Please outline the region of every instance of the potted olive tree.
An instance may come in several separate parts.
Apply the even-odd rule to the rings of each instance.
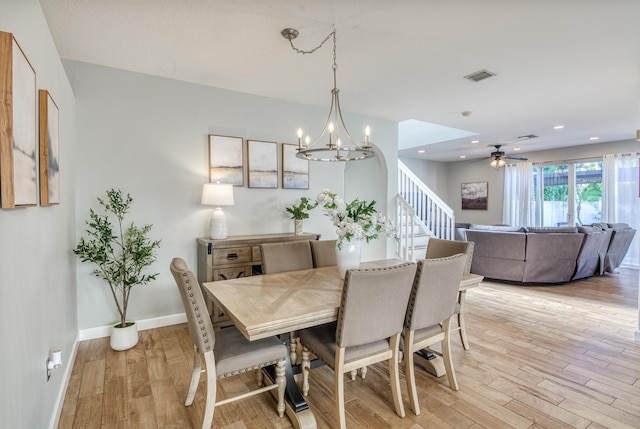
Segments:
[[[105,213],[101,214],[90,209],[86,232],[87,237],[82,237],[73,251],[83,262],[89,262],[95,265],[93,275],[106,281],[109,287],[120,317],[119,323],[113,326],[110,344],[114,350],[126,350],[136,345],[138,341],[137,324],[127,320],[127,312],[132,286],[145,284],[155,279],[160,273],[146,274],[142,272],[156,260],[156,250],[160,244],[160,240],[152,241],[148,236],[153,225],[147,224],[140,228],[132,223],[128,226],[123,225],[125,215],[131,207],[132,199],[130,195],[118,190],[111,189],[106,192],[107,199],[97,198]]]
[[[301,197],[298,205],[294,204],[288,207],[285,207],[286,211],[291,215],[291,217],[294,221],[294,231],[295,235],[303,235],[303,220],[309,218],[308,212],[316,207],[318,203],[305,197]]]

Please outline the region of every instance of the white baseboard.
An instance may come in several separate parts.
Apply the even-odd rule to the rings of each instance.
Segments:
[[[65,396],[72,372],[78,348],[79,340],[77,335],[72,348],[71,353],[69,353],[67,361],[63,365],[64,369],[63,378],[54,406],[54,412],[52,415],[50,420],[49,429],[55,429],[58,427]]]
[[[148,319],[139,320],[137,321],[139,331],[144,330],[184,323],[187,321],[185,312],[171,315]],[[111,325],[97,327],[80,330],[78,334],[78,340],[81,341],[111,336]]]

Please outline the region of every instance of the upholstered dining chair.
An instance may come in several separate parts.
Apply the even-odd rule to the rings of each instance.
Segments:
[[[337,240],[312,240],[310,243],[312,251],[314,268],[318,268],[337,265],[336,254],[336,248]]]
[[[215,407],[277,388],[277,412],[281,418],[285,412],[284,396],[286,384],[285,375],[285,366],[287,350],[284,344],[275,337],[250,342],[233,326],[214,332],[200,286],[194,274],[189,269],[185,261],[180,258],[173,258],[170,268],[179,290],[187,316],[189,330],[194,346],[194,361],[191,382],[185,403],[185,407],[192,404],[198,387],[203,359],[207,376],[206,399],[202,429],[211,429]],[[261,367],[275,365],[275,383],[270,385],[216,402],[217,380],[253,370],[258,370],[258,384],[261,385],[263,380]]]
[[[300,339],[303,346],[302,357],[303,384],[302,392],[305,397],[309,392],[310,353],[314,354],[333,370],[335,379],[334,386],[337,426],[341,428],[346,428],[344,393],[344,374],[361,367],[379,362],[388,361],[391,388],[396,414],[404,418],[405,414],[401,394],[399,376],[399,345],[409,297],[414,279],[416,266],[414,263],[404,263],[393,267],[370,269],[351,269],[346,272],[337,322],[301,330]]]
[[[458,390],[458,385],[453,366],[450,350],[450,326],[454,313],[456,299],[466,260],[464,253],[444,258],[419,260],[406,314],[403,347],[405,366],[405,374],[410,402],[410,407],[416,415],[420,414],[415,377],[414,362],[414,353],[423,349],[427,349],[435,354],[440,355],[443,359],[451,389]],[[441,343],[441,352],[428,348],[436,343]]]
[[[262,256],[262,270],[263,274],[273,274],[283,272],[309,269],[313,268],[313,260],[309,241],[294,241],[292,242],[260,244]]]
[[[466,261],[464,270],[464,274],[469,274],[472,262],[474,249],[474,242],[438,239],[439,238],[430,238],[427,245],[426,255],[425,259],[441,258],[456,255],[454,254],[462,253],[466,255]],[[455,309],[457,321],[457,327],[451,329],[454,331],[458,331],[463,348],[467,351],[470,347],[466,332],[465,315],[463,310],[466,292],[459,292]]]

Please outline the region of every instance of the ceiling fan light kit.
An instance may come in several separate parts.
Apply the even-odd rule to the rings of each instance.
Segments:
[[[490,167],[498,169],[505,166],[507,162],[505,161],[506,159],[524,161],[528,160],[528,158],[507,156],[504,151],[501,150],[501,147],[505,146],[503,143],[498,145],[491,145],[488,147],[494,147],[495,151],[491,152],[491,156],[492,160],[490,163]]]

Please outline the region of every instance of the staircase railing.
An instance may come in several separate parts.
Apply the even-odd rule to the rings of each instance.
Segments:
[[[454,239],[454,234],[455,222],[454,211],[411,171],[402,162],[398,160],[398,180],[399,194],[413,210],[416,216],[426,228],[428,235],[443,239]]]
[[[414,210],[399,193],[396,197],[396,224],[399,228],[396,249],[396,253],[405,261],[416,261],[416,251],[417,237],[428,236],[428,232],[426,227],[422,221],[417,217]]]

